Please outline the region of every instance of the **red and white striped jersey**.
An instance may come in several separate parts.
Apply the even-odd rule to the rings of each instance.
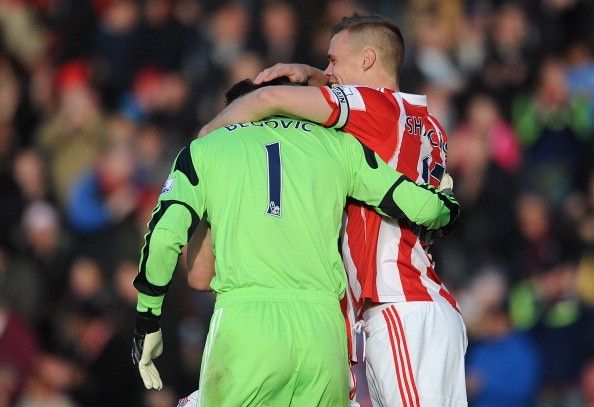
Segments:
[[[445,171],[447,152],[447,135],[436,119],[427,112],[426,96],[395,92],[386,88],[376,89],[360,86],[320,87],[325,98],[334,111],[324,125],[340,129],[353,135],[397,170],[416,182],[438,186]],[[442,283],[436,272],[429,246],[421,241],[406,221],[399,221],[383,218],[374,211],[358,203],[347,204],[342,241],[342,251],[349,282],[349,291],[356,312],[360,311],[365,299],[375,302],[397,302],[446,300],[457,310],[456,301]]]

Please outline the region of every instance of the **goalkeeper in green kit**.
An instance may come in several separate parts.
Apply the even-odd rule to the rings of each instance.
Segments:
[[[428,229],[447,231],[457,219],[459,206],[453,197],[431,187],[417,185],[395,171],[350,135],[306,121],[283,117],[272,117],[262,121],[229,125],[193,142],[179,153],[154,210],[142,254],[139,273],[133,283],[139,292],[132,355],[147,388],[161,389],[161,379],[152,360],[163,351],[159,323],[163,300],[182,249],[202,220],[210,223],[217,270],[210,286],[217,296],[203,357],[199,385],[201,406],[347,406],[349,377],[345,325],[339,304],[346,286],[346,278],[337,244],[346,197],[365,202],[382,214],[395,218],[405,218]]]

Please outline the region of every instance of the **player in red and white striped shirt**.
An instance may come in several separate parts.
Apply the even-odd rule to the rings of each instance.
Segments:
[[[367,374],[372,396],[377,406],[463,405],[466,401],[464,387],[464,355],[466,347],[465,330],[454,299],[438,277],[428,244],[405,222],[384,219],[358,203],[349,203],[347,207],[342,243],[343,260],[347,271],[351,298],[354,309],[363,313],[364,329],[367,336]],[[437,121],[427,111],[426,97],[384,89],[375,90],[358,86],[340,86],[332,89],[324,88],[324,95],[334,110],[326,125],[333,124],[354,135],[399,171],[416,181],[438,186],[445,172],[447,136]],[[340,116],[347,117],[345,124],[340,123]],[[392,113],[391,117],[386,114],[388,107]]]
[[[465,328],[454,299],[438,277],[428,244],[405,222],[388,221],[354,201],[347,206],[342,243],[344,261],[350,283],[345,308],[362,317],[366,337],[367,371],[370,392],[374,406],[460,406],[467,405],[464,374],[464,356],[467,344]],[[301,117],[349,132],[412,180],[438,186],[445,172],[447,149],[447,136],[437,120],[427,112],[426,96],[399,93],[397,82],[404,54],[404,46],[399,29],[385,19],[375,16],[352,16],[344,19],[335,26],[328,54],[330,64],[324,73],[308,66],[293,64],[279,64],[262,72],[256,79],[256,83],[287,75],[294,82],[323,85],[329,80],[340,85],[331,87],[266,87],[240,99],[230,106],[202,131],[233,123],[255,120],[274,114],[287,114]]]

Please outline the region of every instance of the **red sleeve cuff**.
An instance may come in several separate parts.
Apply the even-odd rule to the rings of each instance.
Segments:
[[[332,92],[328,86],[322,86],[324,87],[319,87],[326,101],[331,108],[332,112],[326,122],[321,124],[325,127],[331,127],[336,124],[338,120],[340,112],[339,104],[336,102],[335,97]]]

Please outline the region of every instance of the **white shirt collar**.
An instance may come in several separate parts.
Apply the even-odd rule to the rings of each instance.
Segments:
[[[411,93],[395,92],[399,95],[405,100],[411,104],[416,105],[424,106],[427,107],[427,99],[426,95],[410,94]]]

